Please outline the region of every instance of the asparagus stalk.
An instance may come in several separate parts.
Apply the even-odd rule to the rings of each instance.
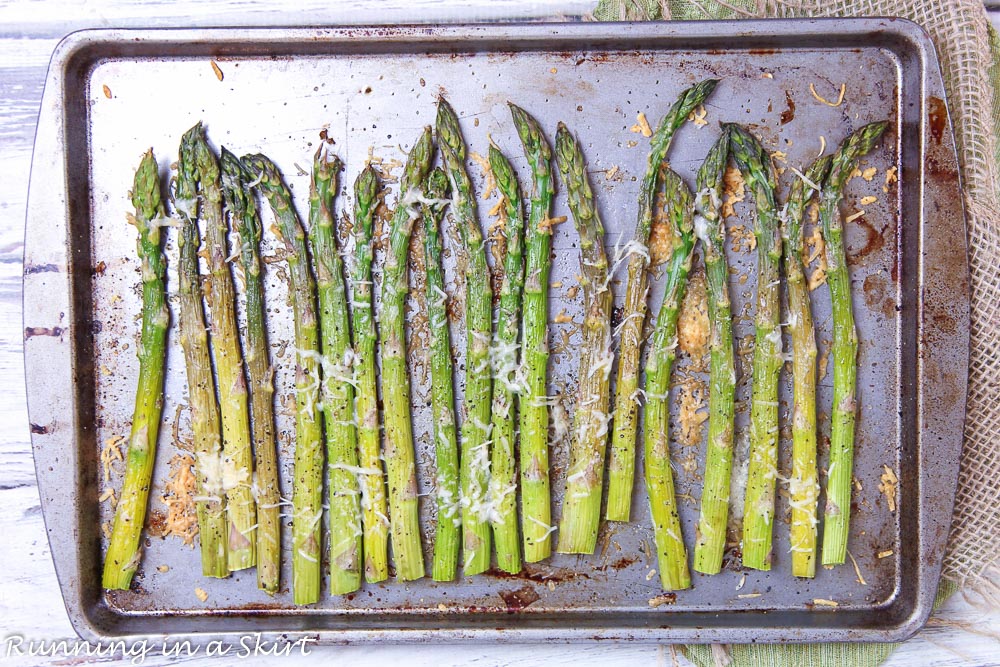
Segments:
[[[547,369],[549,353],[548,338],[548,290],[551,265],[551,228],[548,221],[554,192],[551,170],[551,150],[536,120],[521,108],[509,103],[515,125],[532,172],[531,208],[525,232],[525,245],[527,252],[523,301],[521,366],[523,370],[524,386],[519,406],[520,443],[519,452],[522,501],[522,528],[525,562],[538,562],[551,555],[551,511],[549,478]]]
[[[201,242],[197,219],[197,177],[188,132],[180,151],[174,201],[183,224],[178,241],[179,251],[178,276],[180,340],[184,355],[189,389],[189,404],[196,459],[195,468],[199,500],[196,504],[201,545],[202,571],[204,576],[223,578],[229,576],[228,557],[228,521],[225,509],[225,490],[219,483],[218,471],[222,460],[221,424],[201,291],[198,257]]]
[[[350,266],[352,293],[351,321],[355,354],[355,412],[357,416],[359,457],[362,469],[360,484],[362,502],[363,546],[365,578],[370,584],[384,581],[388,576],[388,525],[385,486],[385,479],[382,468],[379,428],[375,360],[377,342],[373,315],[372,248],[373,218],[377,202],[378,182],[374,169],[368,165],[355,180],[354,224],[352,230],[354,237],[355,250]]]
[[[296,354],[296,442],[294,460],[292,547],[292,580],[294,604],[310,604],[319,600],[321,588],[321,530],[324,450],[318,412],[320,379],[316,300],[316,284],[310,271],[305,232],[293,206],[291,195],[277,168],[270,159],[262,155],[253,155],[242,158],[244,166],[257,176],[257,186],[268,201],[277,223],[274,229],[284,246],[289,269],[289,287],[294,319]]]
[[[490,270],[487,263],[485,241],[477,218],[476,201],[465,165],[466,149],[455,112],[442,97],[438,103],[436,130],[453,196],[452,208],[465,256],[465,319],[467,335],[466,378],[464,397],[464,418],[461,429],[460,475],[462,508],[463,570],[466,575],[479,574],[489,569],[491,549],[490,507],[488,500],[490,455],[489,448],[491,413],[492,381],[489,353],[492,336],[492,295]]]
[[[694,243],[692,193],[673,170],[663,169],[668,221],[675,243],[666,267],[664,295],[650,343],[646,363],[644,434],[645,480],[654,530],[661,584],[665,590],[682,590],[690,586],[686,547],[683,541],[670,461],[669,438],[670,407],[669,394],[672,366],[676,357],[678,317],[691,265]]]
[[[709,422],[703,492],[695,545],[694,569],[705,574],[714,574],[720,571],[725,547],[729,505],[734,431],[735,373],[728,266],[724,249],[725,225],[719,211],[722,193],[723,177],[729,151],[729,132],[723,131],[698,172],[694,225],[696,235],[702,244],[709,292],[708,309],[710,328],[710,355]]]
[[[757,139],[745,129],[735,124],[728,124],[732,154],[753,196],[757,212],[754,231],[757,243],[758,273],[751,407],[751,425],[748,476],[743,522],[743,566],[769,571],[772,558],[772,537],[777,469],[778,418],[778,378],[783,361],[780,324],[779,267],[781,256],[781,242],[775,198],[775,174],[770,158]]]
[[[342,165],[339,159],[328,152],[328,145],[324,142],[315,154],[310,191],[309,235],[317,285],[323,378],[322,393],[326,445],[329,505],[330,593],[339,595],[357,591],[361,584],[361,523],[358,480],[355,474],[358,468],[357,433],[354,421],[354,395],[352,370],[353,354],[346,291],[343,274],[343,264],[334,234],[333,206],[338,186],[338,175]]]
[[[430,173],[425,186],[422,215],[425,231],[424,242],[426,277],[427,314],[430,331],[429,345],[432,388],[432,402],[437,473],[436,484],[437,528],[435,538],[432,574],[434,581],[454,581],[456,574],[462,521],[459,480],[459,459],[454,402],[454,374],[447,314],[447,296],[442,265],[442,244],[439,230],[445,207],[445,198],[448,194],[448,178],[442,170],[436,169]]]
[[[855,163],[872,149],[887,127],[886,121],[865,125],[848,137],[833,156],[829,175],[825,181],[821,195],[820,217],[825,241],[828,267],[828,283],[831,296],[833,328],[834,390],[831,429],[830,464],[828,469],[822,557],[823,565],[837,565],[845,562],[849,529],[855,423],[857,410],[856,391],[857,357],[858,342],[854,319],[849,274],[843,238],[843,222],[840,215],[839,203]]]
[[[197,172],[200,197],[200,214],[205,224],[205,248],[211,280],[210,284],[203,284],[203,292],[210,312],[211,344],[214,354],[219,392],[224,456],[236,472],[237,482],[226,487],[227,507],[230,522],[228,558],[230,571],[253,567],[256,562],[256,508],[252,490],[253,458],[250,439],[247,389],[235,310],[235,293],[232,275],[228,263],[227,225],[222,210],[222,194],[218,161],[207,144],[203,128],[200,123],[189,131],[192,155]]]
[[[647,271],[649,260],[648,246],[653,216],[653,204],[661,165],[666,158],[674,133],[685,121],[692,110],[705,100],[719,81],[715,79],[706,79],[683,92],[662,120],[652,138],[646,173],[641,184],[636,232],[630,248],[627,285],[620,336],[618,365],[613,417],[612,445],[609,463],[609,485],[606,518],[612,521],[629,521],[635,468],[635,450],[638,422],[638,382],[642,333],[647,307],[648,278]]]
[[[273,595],[277,592],[280,584],[281,548],[280,492],[273,407],[273,368],[270,360],[266,325],[261,261],[259,251],[262,229],[256,201],[247,188],[252,179],[234,154],[223,148],[220,160],[225,205],[231,216],[232,225],[241,240],[240,261],[244,273],[247,327],[243,340],[250,390],[251,421],[257,480],[257,571],[258,587]]]
[[[808,169],[804,178],[798,178],[792,183],[784,216],[783,243],[783,262],[786,276],[789,317],[788,328],[791,334],[792,348],[793,403],[792,434],[793,439],[792,468],[789,486],[791,513],[791,536],[792,570],[794,576],[812,578],[815,574],[817,538],[817,507],[819,492],[816,458],[816,365],[817,349],[808,286],[804,273],[802,225],[805,207],[828,172],[831,159],[827,156],[815,161]]]
[[[516,175],[508,160],[499,149],[491,145],[488,158],[503,202],[500,212],[504,218],[506,239],[494,347],[494,378],[491,432],[493,443],[490,484],[490,501],[494,511],[493,532],[498,568],[509,573],[517,573],[522,569],[520,536],[517,513],[515,396],[517,391],[516,371],[519,348],[518,343],[524,274],[524,221],[521,194]]]
[[[560,553],[594,553],[601,513],[604,461],[608,430],[609,379],[612,365],[610,314],[612,303],[612,294],[609,288],[608,262],[604,246],[604,228],[594,202],[581,149],[573,135],[563,123],[559,123],[556,140],[556,161],[567,191],[569,206],[580,238],[581,256],[581,285],[583,290],[584,322],[573,439],[560,523],[558,549]]]
[[[161,198],[158,168],[151,149],[144,155],[136,172],[131,197],[136,212],[133,221],[138,230],[137,250],[142,269],[142,325],[138,353],[140,369],[127,456],[126,474],[115,514],[110,542],[105,558],[102,582],[104,588],[127,590],[140,560],[139,543],[144,522],[162,410],[167,331],[169,320],[165,290],[166,261],[162,250],[159,220],[165,215]]]
[[[428,172],[433,151],[430,126],[426,128],[409,153],[401,181],[400,200],[393,215],[382,283],[382,309],[379,320],[380,330],[382,385],[385,433],[385,454],[389,491],[390,524],[397,577],[404,581],[419,579],[425,575],[418,512],[418,491],[410,409],[410,386],[406,361],[405,302],[407,291],[407,258],[413,224],[419,213],[416,205],[420,197],[420,187]]]

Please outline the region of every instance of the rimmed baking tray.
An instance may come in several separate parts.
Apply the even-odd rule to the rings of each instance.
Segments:
[[[24,286],[25,356],[32,439],[45,522],[72,625],[87,639],[116,636],[308,636],[331,642],[619,640],[705,642],[900,640],[918,629],[930,613],[951,518],[965,408],[968,331],[968,289],[964,218],[955,150],[934,48],[918,25],[894,19],[669,23],[486,25],[343,28],[84,31],[65,38],[52,58],[36,138],[27,221]],[[308,184],[303,172],[325,126],[347,166],[347,183],[371,154],[397,160],[433,115],[436,96],[445,93],[459,111],[471,149],[485,154],[489,137],[505,148],[526,184],[527,172],[505,105],[508,99],[531,111],[550,133],[562,119],[581,137],[608,233],[609,251],[632,235],[637,190],[648,142],[630,129],[642,111],[654,125],[681,89],[709,75],[722,80],[707,106],[706,125],[686,124],[676,138],[670,162],[690,182],[722,119],[748,123],[785,165],[800,167],[864,123],[888,117],[892,130],[862,166],[875,175],[853,179],[844,209],[865,210],[847,229],[861,347],[855,502],[849,549],[857,563],[819,572],[815,580],[796,580],[789,574],[787,524],[778,521],[773,572],[742,571],[731,551],[721,575],[695,576],[693,589],[663,599],[645,545],[652,543],[645,494],[637,484],[632,524],[605,526],[595,557],[557,556],[514,577],[489,574],[448,584],[388,582],[298,609],[285,591],[271,599],[256,588],[252,570],[219,582],[198,577],[198,554],[175,539],[149,538],[133,591],[109,594],[99,588],[103,522],[111,518],[98,452],[109,438],[127,433],[134,387],[138,273],[132,230],[125,223],[132,172],[143,150],[154,145],[166,173],[182,131],[202,119],[214,141],[238,152],[263,150],[284,168],[302,211]],[[174,334],[152,511],[168,472],[168,461],[186,437],[184,371]],[[568,222],[556,229],[551,313],[579,314],[579,298],[567,292],[579,265],[574,233]],[[288,393],[290,319],[279,269],[270,265],[267,292],[280,395]],[[574,327],[552,323],[551,391],[564,393],[570,413],[576,363]],[[675,447],[685,533],[690,543],[700,494],[701,446]],[[752,333],[753,254],[731,251],[737,335]],[[422,486],[429,492],[431,457],[418,331],[414,337],[414,408]],[[821,351],[830,337],[828,297],[822,287],[813,293]],[[900,478],[895,512],[878,486],[887,466]],[[553,444],[554,489],[558,498],[566,457],[565,442]],[[291,459],[286,413],[278,409],[284,475]],[[821,381],[819,410],[830,402],[830,376]],[[739,203],[733,224],[748,224],[752,209]],[[430,501],[424,503],[424,529],[431,531]],[[748,373],[741,374],[740,400],[745,401]],[[566,212],[560,195],[553,214]],[[787,422],[787,386],[781,411]]]

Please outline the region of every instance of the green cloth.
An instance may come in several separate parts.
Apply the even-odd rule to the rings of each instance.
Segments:
[[[893,643],[822,643],[818,644],[733,645],[726,647],[730,667],[874,667],[883,663],[898,645]],[[760,13],[761,9],[757,0],[726,0],[720,3],[713,0],[600,0],[594,12],[595,19],[606,21],[737,19]],[[992,107],[994,131],[1000,136],[1000,96],[996,91],[1000,89],[1000,36],[990,25],[988,26],[992,66],[988,77],[993,85]],[[726,664],[709,645],[690,645],[682,648],[687,658],[700,667],[715,667],[720,664]],[[955,583],[943,579],[935,604],[935,610],[959,588]],[[1000,143],[998,141],[995,158],[1000,163]]]

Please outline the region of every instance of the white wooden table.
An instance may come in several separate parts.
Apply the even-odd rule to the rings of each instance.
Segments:
[[[592,9],[593,0],[553,0],[549,2],[510,0],[333,0],[301,2],[293,11],[258,0],[151,1],[142,3],[113,0],[46,2],[42,0],[7,0],[0,3],[0,396],[0,642],[0,664],[53,664],[59,659],[11,657],[12,641],[73,639],[74,635],[62,604],[43,525],[31,456],[22,364],[21,269],[27,184],[37,114],[49,55],[60,38],[73,30],[94,27],[125,27],[335,24],[340,23],[442,21],[579,16]],[[334,647],[311,648],[311,655],[292,658],[259,658],[243,662],[257,663],[384,665],[398,662],[410,665],[574,665],[665,665],[676,659],[670,647],[593,645]],[[932,618],[927,628],[893,654],[889,665],[1000,665],[1000,611],[987,612],[956,596]],[[164,664],[172,660],[150,654],[143,664]],[[119,659],[110,664],[129,664]],[[77,658],[71,664],[89,661]]]

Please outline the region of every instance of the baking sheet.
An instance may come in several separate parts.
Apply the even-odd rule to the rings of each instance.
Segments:
[[[29,403],[43,505],[63,590],[76,628],[86,636],[162,633],[308,632],[329,641],[404,639],[615,639],[705,641],[899,639],[919,627],[931,606],[952,504],[964,405],[968,325],[964,235],[954,152],[933,51],[921,30],[901,20],[737,22],[733,23],[481,26],[299,30],[99,31],[72,35],[56,52],[43,105],[29,203],[25,289]],[[134,392],[138,270],[126,196],[139,155],[153,145],[166,176],[182,132],[201,119],[213,142],[237,153],[265,151],[283,170],[302,213],[307,210],[308,166],[325,126],[347,168],[343,180],[348,186],[370,155],[400,161],[445,94],[458,111],[469,149],[485,155],[490,137],[505,150],[526,185],[529,176],[505,103],[512,100],[536,116],[551,136],[560,119],[580,136],[608,235],[609,254],[631,237],[648,140],[629,129],[643,111],[653,126],[683,88],[710,75],[722,80],[706,105],[708,125],[685,124],[676,137],[670,163],[689,183],[718,131],[717,120],[744,122],[797,169],[861,124],[889,117],[891,131],[862,166],[877,169],[873,180],[853,179],[844,208],[866,212],[847,232],[861,349],[855,495],[850,548],[865,584],[851,565],[820,571],[813,582],[789,575],[787,518],[776,525],[774,569],[768,573],[741,570],[731,552],[720,576],[693,575],[694,588],[661,605],[655,561],[643,553],[653,542],[639,468],[631,523],[605,525],[595,556],[557,556],[514,577],[494,573],[447,584],[391,581],[297,609],[286,591],[271,599],[256,588],[253,570],[219,581],[201,578],[198,553],[174,539],[150,538],[132,592],[100,591],[101,523],[111,518],[97,457],[105,441],[128,432]],[[267,273],[268,316],[276,365],[284,495],[290,495],[292,413],[280,407],[292,391],[291,314],[278,264]],[[158,499],[176,443],[187,435],[183,360],[173,331],[152,511],[165,511]],[[580,301],[565,294],[579,269],[575,233],[570,222],[555,228],[550,320],[562,310],[579,321]],[[429,493],[434,470],[419,329],[411,339],[414,419],[422,492]],[[686,543],[692,544],[703,465],[701,444],[673,447]],[[571,324],[551,324],[550,391],[563,393],[571,417],[578,337]],[[752,336],[753,252],[731,252],[736,336]],[[812,292],[820,349],[833,336],[824,288]],[[892,514],[877,486],[885,464],[900,477],[899,510]],[[568,443],[555,440],[552,449],[554,498],[560,497]],[[431,546],[433,501],[422,502],[425,549]],[[749,357],[738,368],[741,401],[749,396]],[[835,101],[841,82],[847,85],[843,105],[823,105],[808,89]],[[831,377],[820,382],[819,409],[830,405]],[[736,224],[750,224],[751,207],[742,204]],[[566,215],[565,199],[557,194],[553,215]],[[784,381],[781,412],[786,425],[789,392]],[[747,422],[748,404],[737,406],[737,425]],[[821,418],[821,464],[829,425]],[[882,191],[891,166],[901,179]],[[481,172],[470,162],[472,178],[482,193]],[[779,496],[778,517],[787,516],[787,499]],[[838,601],[837,608],[814,605],[816,598]],[[479,203],[484,225],[493,200]],[[452,339],[461,352],[464,337],[456,326]],[[209,593],[204,603],[194,595],[195,586]],[[290,582],[290,559],[286,557],[283,583]],[[650,304],[659,303],[654,280]]]

